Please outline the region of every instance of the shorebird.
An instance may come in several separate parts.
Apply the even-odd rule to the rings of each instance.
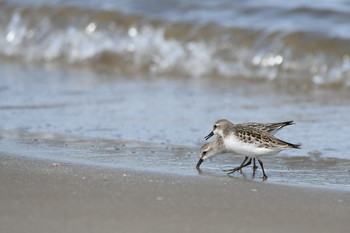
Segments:
[[[223,148],[217,151],[222,150],[226,152],[232,152],[236,154],[245,156],[245,159],[241,165],[233,169],[225,170],[229,174],[233,173],[251,164],[252,159],[257,158],[262,170],[264,179],[268,179],[264,169],[263,164],[259,157],[278,154],[282,150],[297,148],[300,148],[300,145],[289,143],[276,138],[272,135],[261,129],[267,129],[267,125],[269,125],[270,132],[275,133],[280,129],[287,125],[293,124],[289,122],[274,123],[262,125],[256,123],[234,124],[225,119],[217,121],[214,125],[213,131],[205,137],[207,139],[214,135],[218,135],[222,139],[216,139],[212,142],[216,140],[222,140]],[[283,125],[283,123],[286,125],[279,127],[271,128],[271,124],[279,124]],[[200,164],[205,160],[201,158],[197,164],[197,168],[199,168]],[[202,157],[206,159],[209,157]],[[247,159],[249,161],[246,163],[245,163]],[[210,145],[215,145],[215,143]]]
[[[225,147],[222,139],[219,135],[216,139],[211,142],[205,144],[201,147],[200,152],[200,159],[197,164],[196,167],[198,170],[200,166],[202,162],[203,162],[207,159],[215,156],[219,154],[230,152],[225,149]],[[279,131],[281,129],[286,126],[295,124],[292,122],[294,121],[284,121],[286,122],[268,123],[247,123],[237,124],[237,125],[253,127],[254,128],[268,132],[268,133],[273,135]],[[215,134],[212,132],[204,138],[207,140],[212,136]],[[254,157],[253,162],[254,164],[253,169],[257,169],[256,163]],[[242,165],[249,159],[246,156],[242,164]],[[228,121],[224,123],[228,125],[234,125],[230,122]]]
[[[265,131],[272,135],[273,135],[286,126],[292,125],[295,123],[292,121],[284,121],[286,122],[266,123],[247,123],[235,124],[237,126],[247,126],[252,127],[259,130]],[[208,134],[205,138],[207,140],[215,134],[214,132],[219,125],[220,127],[218,128],[224,128],[234,124],[229,121],[224,119],[216,122],[213,127],[213,131]]]
[[[200,158],[196,166],[196,167],[199,171],[200,167],[200,166],[204,161],[217,155],[229,152],[226,148],[224,144],[223,140],[221,136],[217,136],[213,141],[206,143],[200,148]]]

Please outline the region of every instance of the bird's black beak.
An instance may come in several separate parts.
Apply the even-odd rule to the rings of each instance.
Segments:
[[[201,164],[204,160],[201,158],[200,158],[196,166],[197,169],[199,169]]]
[[[214,135],[213,131],[211,132],[206,136],[204,138],[207,140]]]

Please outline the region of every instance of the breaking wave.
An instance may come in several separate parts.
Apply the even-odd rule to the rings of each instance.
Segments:
[[[109,10],[103,9],[82,8],[81,6],[68,6],[48,5],[30,6],[0,2],[0,60],[12,62],[45,63],[61,64],[126,75],[182,76],[191,78],[210,77],[221,77],[231,79],[241,78],[255,80],[275,81],[303,86],[322,86],[340,88],[350,88],[350,38],[311,30],[294,29],[282,30],[281,27],[273,30],[269,28],[265,30],[257,27],[245,27],[241,25],[221,25],[216,22],[207,21],[203,22],[159,19],[147,17],[143,14],[127,13],[114,9]],[[335,14],[345,17],[343,13],[330,11],[299,8],[287,11],[291,18],[309,11],[317,17],[321,14],[330,17]]]

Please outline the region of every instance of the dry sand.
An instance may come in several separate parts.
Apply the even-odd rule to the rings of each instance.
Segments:
[[[260,232],[318,232],[350,232],[350,194],[346,192],[269,184],[226,177],[222,178],[202,176],[180,176],[157,173],[147,173],[128,170],[112,169],[75,164],[60,164],[60,166],[52,166],[52,161],[31,159],[0,154],[0,209],[0,232],[8,233],[17,232],[49,233],[62,232],[120,232],[124,233],[151,232]]]

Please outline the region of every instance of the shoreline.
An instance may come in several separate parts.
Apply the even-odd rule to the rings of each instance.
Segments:
[[[238,179],[245,181],[262,182],[260,168],[254,178],[250,167],[244,169],[243,174],[235,174],[228,176],[221,171],[241,163],[241,157],[229,154],[218,156],[202,164],[200,173],[195,169],[195,165],[198,161],[198,148],[194,147],[149,142],[129,141],[122,141],[100,138],[94,138],[45,133],[18,133],[11,131],[3,131],[4,136],[0,141],[0,153],[11,155],[15,157],[25,157],[29,159],[49,160],[53,163],[73,164],[108,169],[131,170],[135,172],[153,172],[162,175],[169,175],[189,177],[207,176],[221,179],[225,178]],[[307,156],[276,156],[263,158],[269,178],[264,183],[310,188],[350,192],[350,184],[348,183],[350,160],[335,158],[323,158],[316,154]]]
[[[347,192],[320,189],[296,187],[266,183],[255,182],[239,179],[221,178],[205,176],[185,176],[89,166],[78,164],[63,164],[54,167],[49,161],[19,157],[15,157],[0,153],[1,166],[0,173],[1,186],[0,197],[1,207],[0,224],[3,232],[84,232],[108,231],[127,232],[216,232],[220,231],[253,232],[346,232],[350,225],[348,218],[350,211],[350,198]]]
[[[250,167],[247,168],[244,173],[233,176],[229,176],[224,173],[218,168],[213,171],[212,167],[202,167],[199,171],[194,167],[192,167],[193,173],[184,173],[173,171],[156,170],[144,168],[137,169],[134,167],[128,167],[111,165],[109,166],[104,163],[96,163],[91,161],[87,161],[74,159],[68,159],[64,158],[60,159],[56,158],[40,157],[29,157],[25,155],[8,154],[7,156],[13,159],[21,159],[45,164],[50,167],[71,166],[85,167],[85,168],[110,171],[115,170],[119,172],[130,173],[130,172],[138,175],[145,174],[152,174],[157,176],[172,177],[177,177],[193,179],[213,179],[225,180],[229,183],[232,180],[243,182],[250,182],[260,184],[273,185],[301,189],[308,189],[332,192],[337,192],[350,193],[350,192],[347,188],[337,187],[328,187],[327,185],[323,184],[295,183],[283,183],[280,181],[270,181],[276,178],[272,175],[266,180],[264,180],[258,176],[254,178],[250,177]],[[0,151],[0,158],[6,153]],[[239,161],[237,159],[237,165]]]

